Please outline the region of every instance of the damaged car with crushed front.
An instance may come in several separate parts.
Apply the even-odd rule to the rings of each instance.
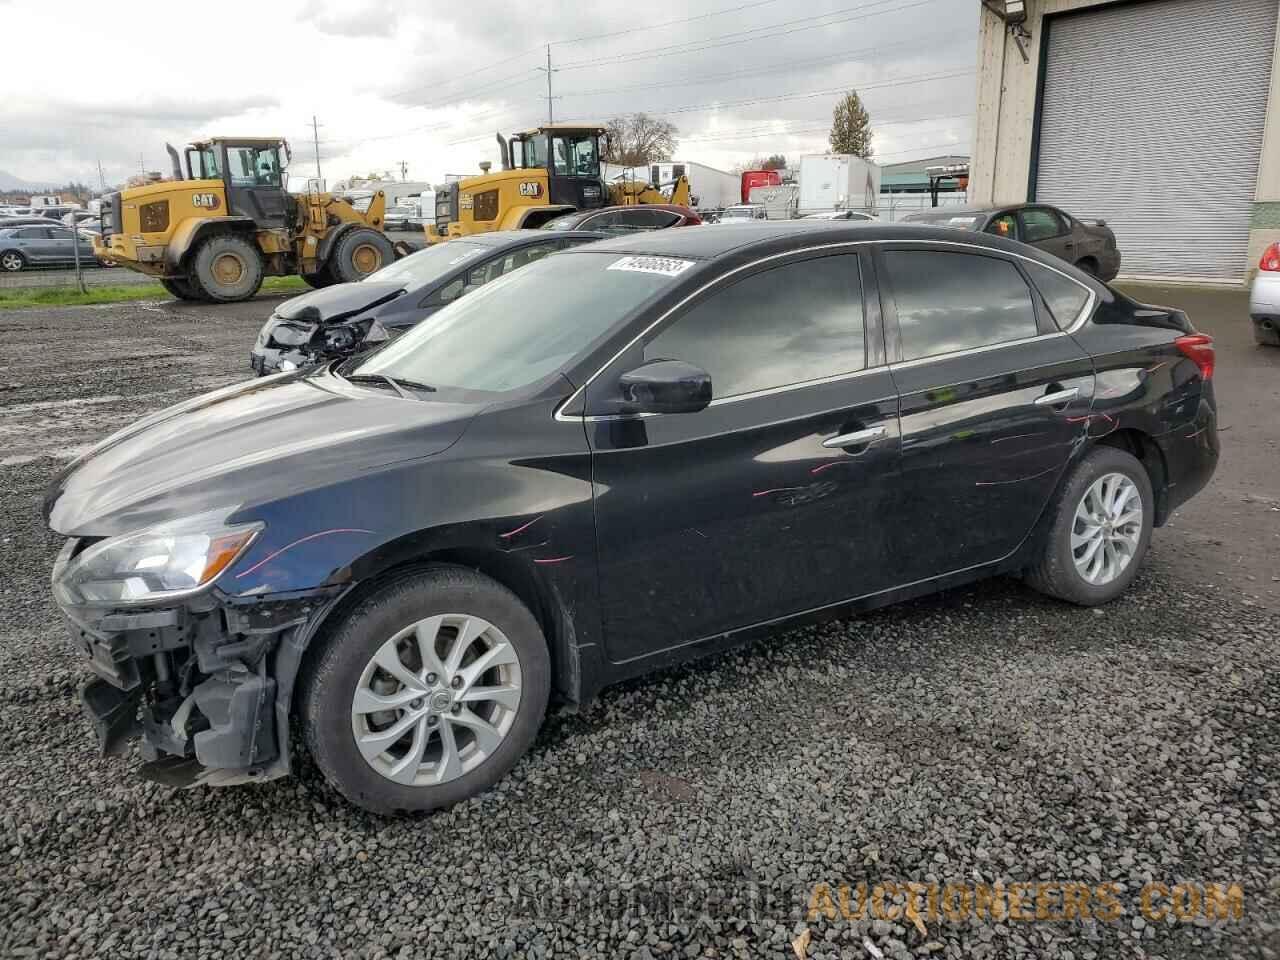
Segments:
[[[250,353],[250,367],[259,375],[299,369],[346,357],[381,346],[456,299],[497,278],[551,254],[605,237],[605,233],[582,230],[565,231],[553,236],[531,229],[478,234],[419,250],[361,280],[322,287],[281,302],[260,330]]]
[[[241,784],[285,776],[303,746],[330,785],[352,802],[379,813],[444,808],[493,786],[533,744],[549,703],[584,705],[606,686],[794,625],[860,612],[995,574],[1017,575],[1038,591],[1086,607],[1114,600],[1135,578],[1155,529],[1209,481],[1218,458],[1213,345],[1181,311],[1137,303],[1062,261],[1004,238],[929,227],[831,223],[769,222],[628,236],[564,251],[492,280],[372,353],[235,384],[155,413],[88,450],[54,479],[44,500],[48,525],[67,539],[53,570],[53,593],[91,676],[79,697],[106,754],[140,749],[143,775],[176,786]]]

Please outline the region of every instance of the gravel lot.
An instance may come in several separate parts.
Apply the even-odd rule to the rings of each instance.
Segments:
[[[214,308],[166,303],[0,314],[0,862],[0,955],[19,957],[523,957],[796,957],[791,942],[808,930],[807,957],[1280,957],[1280,545],[1280,353],[1252,347],[1241,293],[1142,289],[1140,297],[1184,305],[1202,328],[1218,336],[1224,459],[1213,485],[1156,534],[1146,568],[1126,598],[1092,613],[1048,601],[1010,580],[992,581],[853,620],[807,629],[609,691],[582,714],[553,717],[531,753],[495,791],[443,814],[416,820],[377,820],[339,802],[304,758],[299,778],[254,787],[176,792],[134,779],[126,761],[99,759],[75,698],[83,670],[64,639],[46,580],[59,541],[39,521],[41,489],[62,461],[108,431],[147,411],[246,374],[248,348],[269,302]],[[814,884],[990,882],[1115,881],[1123,913],[1113,921],[926,920],[807,919]],[[1146,922],[1139,911],[1139,891],[1146,882],[1240,883],[1246,897],[1241,920]]]

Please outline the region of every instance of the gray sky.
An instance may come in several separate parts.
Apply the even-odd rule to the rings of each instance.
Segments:
[[[979,0],[692,0],[672,5],[596,5],[550,0],[533,5],[422,3],[390,0],[222,0],[211,20],[208,6],[89,0],[0,0],[0,20],[6,24],[5,75],[22,81],[0,103],[0,170],[33,181],[96,180],[97,161],[113,183],[140,169],[166,169],[165,140],[176,146],[200,135],[285,135],[293,148],[295,174],[314,175],[310,117],[320,117],[320,164],[328,181],[408,165],[408,178],[436,181],[445,173],[474,173],[480,160],[497,160],[493,132],[527,128],[546,118],[545,44],[551,41],[556,120],[598,120],[638,110],[670,118],[682,134],[677,158],[726,168],[759,154],[782,152],[791,157],[824,150],[833,107],[842,89],[858,88],[872,116],[877,157],[884,163],[970,149]],[[72,65],[63,70],[55,43],[21,39],[67,36]]]

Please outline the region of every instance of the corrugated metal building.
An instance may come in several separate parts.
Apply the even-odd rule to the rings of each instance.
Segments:
[[[1115,232],[1124,260],[1122,276],[1247,281],[1265,245],[1280,238],[1280,82],[1276,31],[1280,0],[1025,0],[1026,20],[1016,26],[992,10],[1006,10],[1005,0],[989,0],[981,14],[977,123],[969,196],[974,203],[1037,200],[1058,205],[1081,219],[1105,219]]]

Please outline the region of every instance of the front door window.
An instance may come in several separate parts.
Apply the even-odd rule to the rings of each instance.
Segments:
[[[266,187],[281,188],[282,182],[277,147],[228,147],[227,154],[228,168],[232,184],[241,187]]]

